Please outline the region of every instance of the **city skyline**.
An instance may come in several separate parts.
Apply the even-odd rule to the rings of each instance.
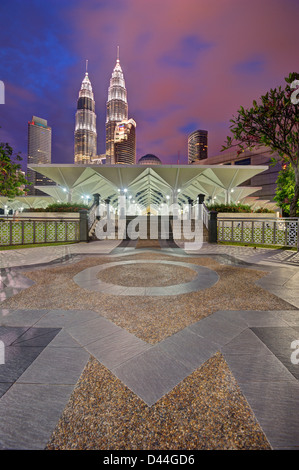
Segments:
[[[0,106],[0,140],[11,144],[15,152],[20,152],[25,164],[27,160],[27,124],[30,116],[35,115],[47,120],[52,129],[52,163],[72,163],[74,158],[74,129],[78,88],[85,70],[85,59],[89,60],[89,75],[95,95],[99,149],[96,154],[105,154],[105,126],[107,91],[112,70],[115,63],[116,47],[120,45],[122,66],[130,99],[130,114],[138,125],[136,161],[145,154],[155,154],[165,164],[176,164],[180,155],[180,163],[187,164],[188,135],[198,129],[207,129],[209,133],[209,156],[218,155],[229,131],[230,120],[241,106],[248,107],[265,92],[284,83],[284,77],[297,68],[297,22],[299,6],[295,0],[268,0],[247,2],[238,0],[219,1],[187,0],[182,8],[182,0],[154,0],[150,3],[134,0],[91,0],[84,2],[66,0],[62,5],[55,1],[45,4],[37,0],[30,0],[25,4],[18,0],[2,0],[0,10],[3,25],[0,34],[3,46],[1,51],[0,78],[5,84],[5,104]]]

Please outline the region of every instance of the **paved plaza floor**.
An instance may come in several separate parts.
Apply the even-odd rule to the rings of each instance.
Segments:
[[[157,450],[246,449],[250,450],[299,449],[299,254],[293,251],[219,245],[204,243],[199,251],[185,251],[184,245],[166,242],[149,245],[131,241],[110,240],[76,244],[0,251],[0,308],[0,449],[51,450],[66,449]]]

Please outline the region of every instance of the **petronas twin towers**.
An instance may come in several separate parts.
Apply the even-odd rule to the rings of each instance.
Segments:
[[[108,98],[106,108],[106,150],[105,159],[107,164],[136,164],[136,122],[132,119],[128,119],[128,111],[127,94],[124,77],[119,58],[119,50],[118,48],[116,64],[113,70],[108,91]],[[86,67],[85,77],[82,82],[77,103],[77,110],[75,120],[75,146],[74,144],[75,155],[74,162],[82,164],[96,163],[100,160],[97,154],[97,136],[96,125],[95,102],[91,84]]]

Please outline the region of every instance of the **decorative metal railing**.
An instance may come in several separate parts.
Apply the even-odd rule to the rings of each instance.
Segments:
[[[208,209],[204,203],[202,205],[202,218],[204,226],[208,229],[209,229],[209,222],[210,214]]]
[[[299,247],[298,232],[299,222],[299,218],[250,218],[235,218],[219,216],[217,225],[218,231],[218,241],[246,243],[266,245],[276,245],[294,247]]]
[[[97,203],[93,203],[93,204],[88,211],[88,218],[87,216],[88,224],[88,231],[90,231],[94,224],[96,220],[96,216],[98,205]]]
[[[29,219],[21,217],[19,220],[7,219],[0,220],[0,246],[36,244],[44,243],[67,242],[76,242],[80,240],[79,219],[69,218],[62,217],[62,219],[52,218],[39,218]]]

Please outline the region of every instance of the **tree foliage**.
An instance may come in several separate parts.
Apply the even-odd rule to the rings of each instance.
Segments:
[[[290,216],[296,216],[297,203],[299,199],[299,105],[292,98],[297,91],[294,88],[294,83],[298,86],[299,73],[291,73],[285,79],[286,84],[284,88],[280,87],[272,89],[260,98],[259,102],[254,100],[251,108],[245,109],[241,105],[237,115],[229,121],[233,124],[229,127],[234,137],[228,136],[226,142],[222,149],[223,150],[234,147],[238,147],[238,153],[248,150],[252,151],[254,148],[265,146],[269,148],[272,154],[276,153],[279,158],[272,158],[273,165],[279,161],[292,167],[295,179],[293,199],[290,202]]]
[[[290,215],[290,202],[294,199],[295,183],[295,174],[293,169],[290,165],[284,164],[282,169],[279,173],[276,183],[277,184],[276,193],[274,199],[282,209],[285,215]],[[297,214],[295,215],[299,216],[299,201],[297,201]]]
[[[8,197],[9,199],[13,199],[15,196],[19,196],[24,194],[21,188],[23,186],[29,184],[29,183],[21,171],[21,166],[18,162],[22,160],[22,159],[19,155],[13,156],[13,150],[8,143],[0,143],[0,195]]]

